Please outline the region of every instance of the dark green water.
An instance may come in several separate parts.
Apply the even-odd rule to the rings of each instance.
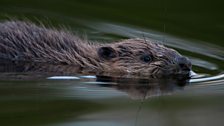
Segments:
[[[149,126],[223,126],[224,122],[223,118],[224,114],[224,102],[223,98],[224,94],[224,44],[223,40],[224,32],[224,24],[223,7],[224,3],[220,0],[207,1],[203,0],[190,0],[186,1],[170,0],[145,0],[131,1],[125,0],[121,1],[115,0],[54,0],[37,1],[31,0],[0,0],[0,20],[16,19],[29,20],[36,22],[40,21],[47,25],[58,27],[66,27],[75,33],[86,35],[88,39],[109,42],[125,38],[145,37],[168,46],[174,48],[184,55],[190,58],[193,64],[193,69],[199,76],[190,80],[190,84],[180,86],[174,85],[169,85],[169,83],[176,84],[171,80],[164,81],[170,86],[164,85],[164,82],[150,82],[152,85],[145,86],[146,82],[141,86],[139,80],[128,80],[122,81],[128,86],[113,86],[113,84],[119,82],[96,82],[95,75],[87,76],[73,74],[69,80],[61,80],[49,78],[49,75],[41,75],[30,73],[10,73],[4,72],[0,73],[0,125],[5,126],[12,126],[16,125],[21,126],[82,126]]]

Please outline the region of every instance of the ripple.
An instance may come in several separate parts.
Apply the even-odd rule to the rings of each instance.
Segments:
[[[192,83],[201,82],[205,82],[214,83],[214,84],[218,82],[224,82],[224,74],[222,74],[218,75],[209,77],[194,79],[191,79],[190,82]]]
[[[218,66],[215,64],[208,61],[205,61],[205,60],[192,57],[190,57],[190,59],[193,65],[194,64],[196,66],[197,66],[211,70],[218,70]]]

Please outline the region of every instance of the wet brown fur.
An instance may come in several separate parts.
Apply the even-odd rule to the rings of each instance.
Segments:
[[[46,28],[44,25],[38,26],[34,24],[29,22],[17,21],[7,21],[0,24],[0,60],[7,60],[15,62],[29,62],[65,65],[74,65],[74,67],[79,67],[83,69],[88,69],[92,71],[110,73],[134,74],[143,75],[160,75],[171,74],[176,73],[177,74],[182,72],[177,64],[177,58],[182,57],[179,53],[172,49],[163,46],[159,44],[150,42],[149,40],[139,39],[129,39],[120,41],[115,43],[107,44],[91,43],[86,40],[83,40],[67,31],[51,29]],[[105,59],[99,56],[98,51],[102,47],[110,47],[114,49],[114,53],[116,57],[109,59]],[[147,54],[151,55],[153,59],[150,63],[146,63],[141,60],[141,56]]]

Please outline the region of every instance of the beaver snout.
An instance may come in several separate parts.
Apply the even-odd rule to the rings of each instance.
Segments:
[[[192,65],[189,59],[185,57],[180,57],[178,58],[177,59],[177,64],[178,64],[180,69],[183,71],[190,71],[192,66]]]

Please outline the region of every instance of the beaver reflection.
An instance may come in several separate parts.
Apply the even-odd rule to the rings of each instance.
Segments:
[[[188,83],[189,78],[185,78],[184,76],[171,76],[164,78],[149,78],[151,77],[146,78],[133,76],[119,75],[120,76],[114,75],[105,75],[98,73],[96,77],[96,80],[92,80],[90,81],[105,82],[109,82],[105,84],[98,83],[100,84],[97,85],[104,87],[109,87],[126,93],[133,99],[146,99],[155,96],[166,95],[171,93],[176,90],[181,89]],[[10,79],[20,79],[24,80],[35,79],[44,79],[47,77],[57,75],[67,75],[82,74],[86,75],[84,71],[82,69],[78,69],[78,67],[59,65],[34,64],[26,63],[16,63],[18,64],[10,63],[0,63],[0,78],[3,79],[5,78]],[[29,73],[24,75],[22,75],[21,77],[20,73]],[[16,73],[14,74],[3,74],[5,73]]]
[[[183,89],[184,86],[189,83],[189,79],[180,77],[173,77],[160,79],[154,78],[143,78],[145,79],[137,78],[123,78],[115,77],[101,76],[97,76],[97,81],[104,82],[117,82],[114,84],[100,84],[100,86],[106,87],[110,87],[116,89],[120,91],[125,92],[133,99],[147,99],[156,96],[167,95],[175,91],[176,90]]]

